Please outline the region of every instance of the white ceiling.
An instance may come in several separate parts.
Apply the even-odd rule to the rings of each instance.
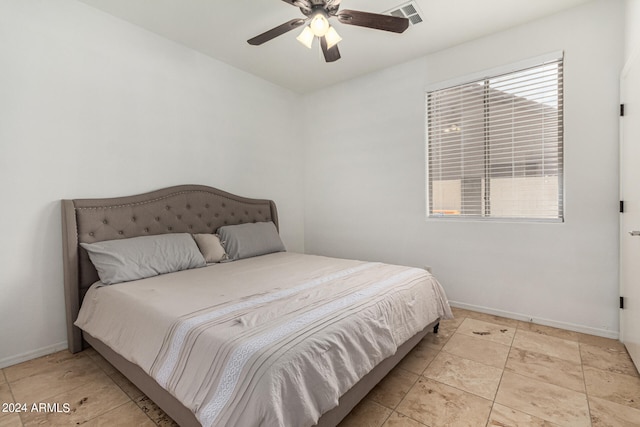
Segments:
[[[591,0],[415,0],[425,21],[409,28],[403,35],[342,24],[335,19],[330,22],[344,39],[339,45],[342,58],[335,63],[325,63],[315,41],[314,49],[309,50],[297,42],[298,28],[260,46],[250,46],[246,40],[289,20],[303,16],[298,9],[280,0],[79,0],[115,16],[298,93],[306,93],[377,70],[512,27],[570,8]],[[343,0],[340,8],[380,13],[404,4],[409,0]]]

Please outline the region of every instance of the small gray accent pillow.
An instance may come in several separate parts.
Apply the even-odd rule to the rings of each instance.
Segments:
[[[206,263],[193,238],[187,233],[173,233],[160,235],[146,236],[97,242],[90,244],[84,243],[80,244],[88,253],[91,260],[94,265],[103,284],[108,285],[151,277],[162,274],[206,266]]]
[[[194,234],[193,237],[200,251],[203,255],[207,263],[217,263],[227,259],[228,257],[221,243],[219,236],[215,234]]]
[[[256,223],[250,223],[220,227],[217,232],[229,257],[230,260],[235,260],[257,256],[275,252],[281,252],[286,251],[285,247],[279,236],[278,232],[273,222],[258,222]]]

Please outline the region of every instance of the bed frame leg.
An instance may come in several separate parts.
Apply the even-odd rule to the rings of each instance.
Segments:
[[[438,333],[440,324],[439,321],[433,328],[433,333],[436,334]]]

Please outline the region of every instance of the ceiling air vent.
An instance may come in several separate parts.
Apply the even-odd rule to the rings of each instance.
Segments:
[[[386,12],[388,14],[394,16],[408,18],[411,25],[415,25],[423,21],[418,7],[415,1],[404,3]]]

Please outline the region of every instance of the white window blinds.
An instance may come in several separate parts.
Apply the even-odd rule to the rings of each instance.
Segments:
[[[559,59],[525,69],[427,93],[427,196],[429,217],[461,217],[484,218],[541,219],[563,220],[563,60]]]

